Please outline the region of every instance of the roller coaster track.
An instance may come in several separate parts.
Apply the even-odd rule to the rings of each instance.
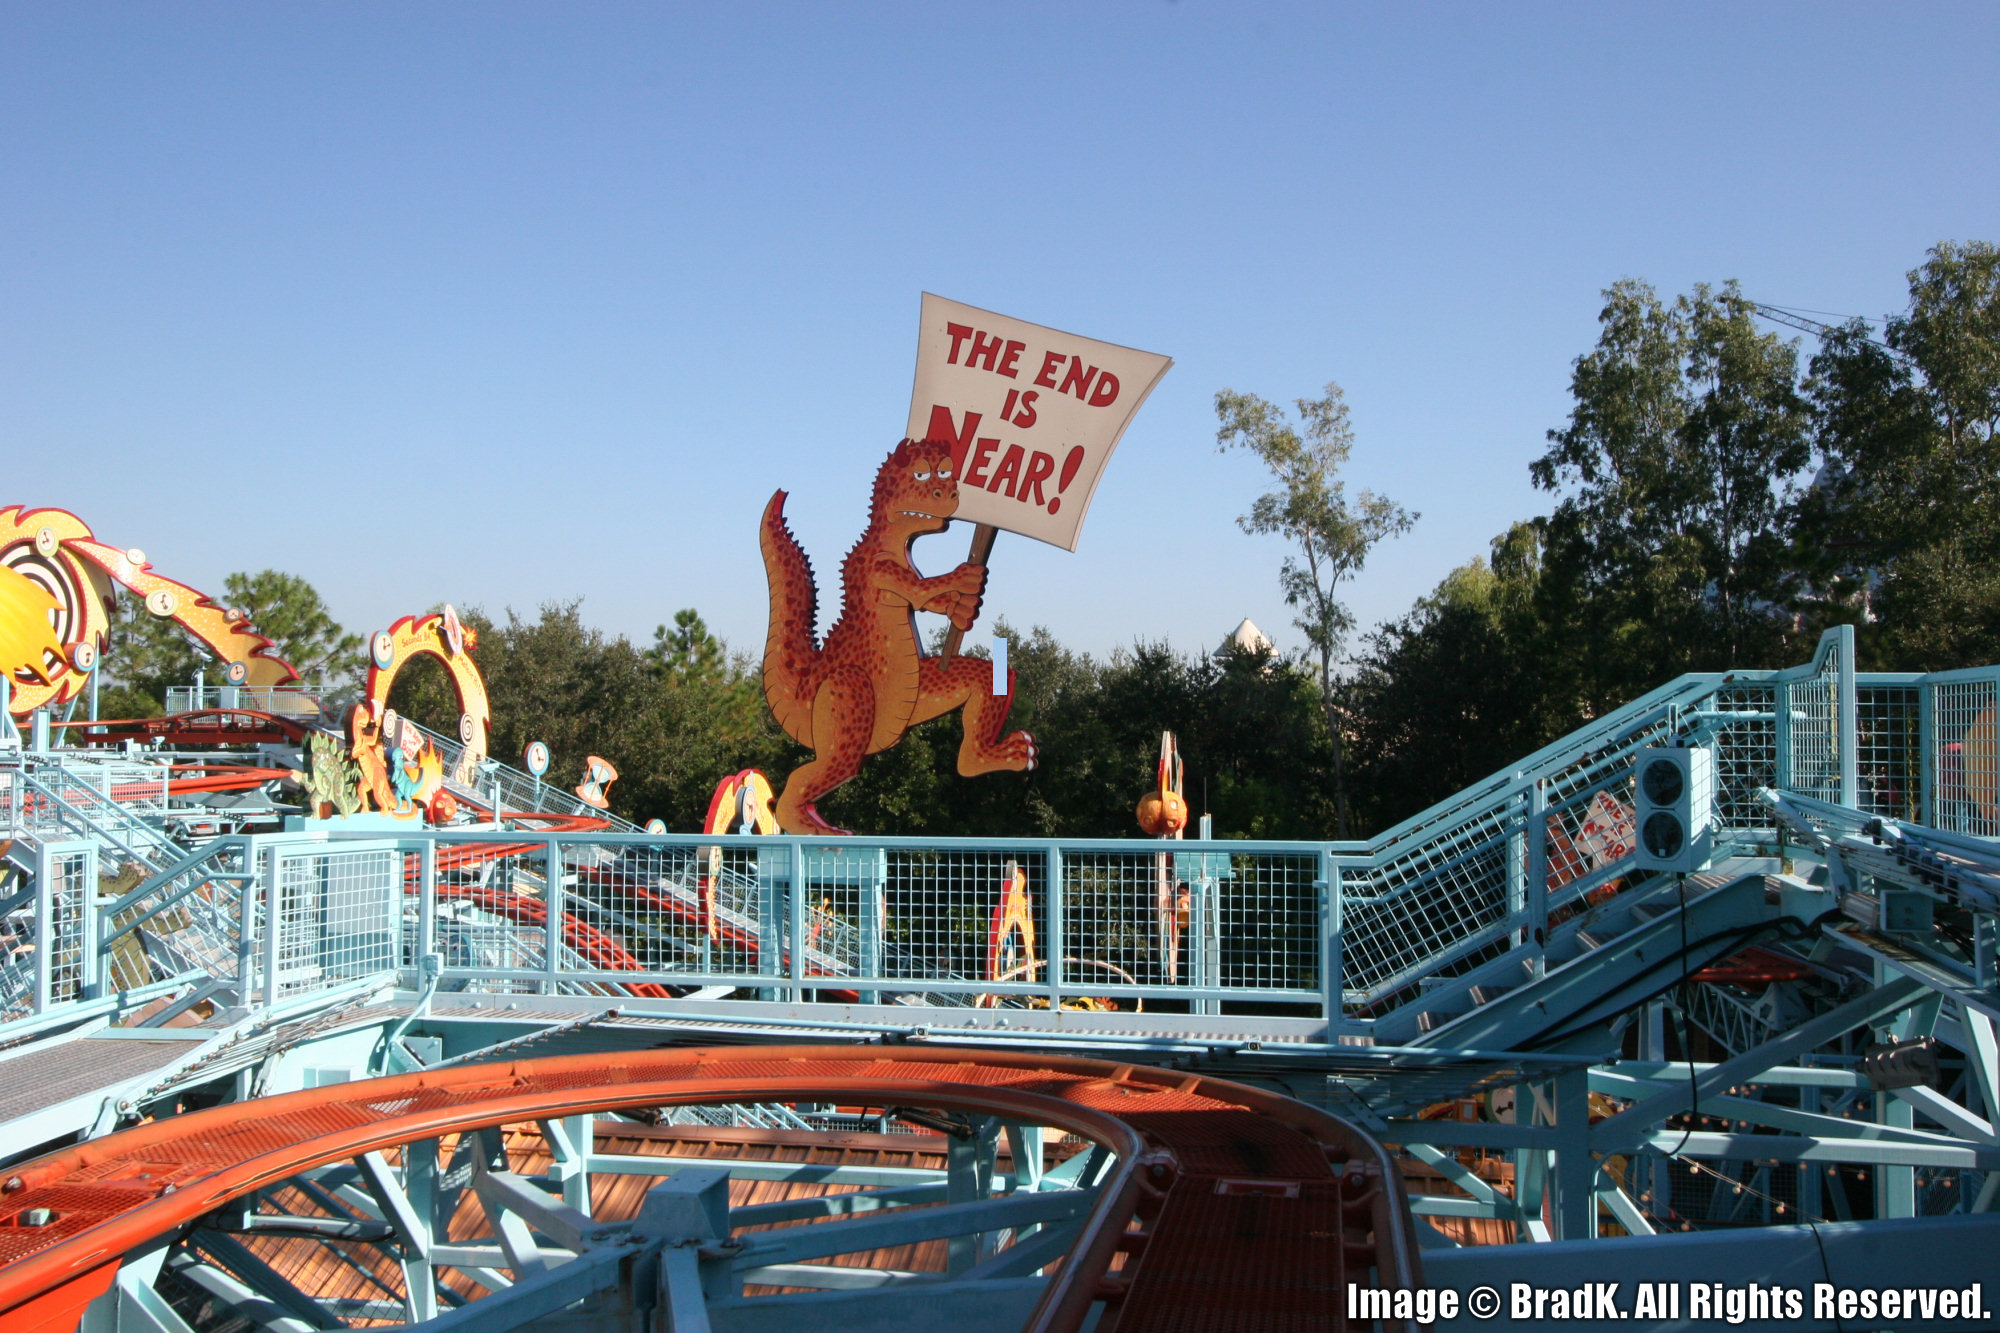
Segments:
[[[414,1179],[408,1146],[520,1122],[681,1105],[802,1101],[913,1107],[1067,1130],[1115,1155],[1102,1176],[1071,1182],[1068,1201],[1045,1193],[946,1206],[935,1216],[938,1236],[960,1235],[978,1206],[1035,1210],[1068,1219],[1066,1258],[1056,1226],[1014,1227],[1016,1300],[1036,1299],[1027,1329],[1076,1330],[1102,1301],[1099,1329],[1339,1329],[1346,1283],[1411,1288],[1421,1283],[1414,1226],[1395,1163],[1375,1140],[1342,1120],[1272,1093],[1190,1073],[1043,1055],[902,1047],[796,1046],[676,1049],[467,1065],[316,1089],[170,1117],[25,1163],[0,1186],[0,1326],[23,1333],[75,1329],[89,1303],[113,1288],[122,1263],[234,1216],[245,1230],[262,1197],[322,1166],[358,1163],[380,1200],[394,1192],[396,1171],[381,1154],[402,1148],[403,1176]],[[837,1221],[801,1241],[797,1230],[735,1234],[754,1209],[710,1232],[697,1276],[691,1248],[664,1262],[667,1304],[706,1300],[784,1318],[792,1295],[742,1296],[775,1245],[799,1255],[851,1252],[872,1223]],[[633,1270],[604,1260],[642,1251],[647,1233],[571,1213],[575,1225],[572,1287],[591,1272],[605,1273],[599,1291]],[[473,1305],[527,1300],[565,1271],[534,1262],[536,1241],[493,1215],[515,1279]],[[515,1215],[549,1236],[563,1233],[562,1201],[511,1177]],[[376,1232],[414,1232],[407,1199],[385,1202]],[[551,1312],[589,1293],[564,1287]],[[406,1257],[429,1240],[404,1234]],[[272,1231],[311,1219],[266,1219]],[[922,1209],[906,1206],[896,1217],[921,1220]],[[688,1266],[677,1291],[674,1263]]]

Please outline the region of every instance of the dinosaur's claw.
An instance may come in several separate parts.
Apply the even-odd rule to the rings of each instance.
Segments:
[[[851,831],[831,825],[818,812],[815,805],[811,803],[804,803],[799,806],[799,811],[811,832],[815,834],[841,836],[852,836]]]

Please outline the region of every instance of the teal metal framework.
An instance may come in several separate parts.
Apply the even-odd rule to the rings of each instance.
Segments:
[[[247,1073],[218,1047],[182,1063],[269,1089],[325,1071],[413,1068],[511,1043],[713,1038],[726,1031],[1088,1050],[1250,1078],[1335,1110],[1394,1145],[1433,1182],[1412,1205],[1442,1227],[1493,1221],[1525,1240],[1570,1240],[1749,1222],[1875,1227],[1930,1214],[1972,1219],[2000,1204],[2000,942],[2000,667],[1925,675],[1856,672],[1851,630],[1835,629],[1798,668],[1683,676],[1367,842],[838,839],[325,828],[180,846],[170,835],[173,793],[132,794],[164,771],[132,758],[0,749],[0,835],[14,839],[0,916],[35,943],[1,971],[0,1043],[132,1019],[150,1001],[219,1006],[218,1044],[375,996],[386,1013],[365,1051],[329,1026]],[[1628,800],[1635,755],[1658,744],[1706,745],[1715,757],[1717,862],[1687,877],[1641,873],[1602,833],[1607,811]],[[1002,887],[1019,869],[1029,885],[1037,953],[994,974],[988,936]],[[1936,1086],[1877,1087],[1862,1060],[1872,1043],[1938,1040],[1944,1071]],[[191,1085],[173,1070],[116,1086],[66,1133],[111,1127]],[[114,897],[87,888],[117,866],[138,866],[138,884]],[[1476,1094],[1476,1120],[1424,1119],[1424,1109]],[[1762,949],[1767,981],[1719,964]],[[1108,998],[1125,1013],[1077,1012],[1074,1005]],[[1932,1238],[1947,1265],[1955,1253],[1948,1224]]]

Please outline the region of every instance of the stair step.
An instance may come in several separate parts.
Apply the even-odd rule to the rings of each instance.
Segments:
[[[1485,984],[1472,986],[1467,992],[1475,1007],[1483,1006],[1516,988],[1512,985]]]
[[[1455,1019],[1463,1016],[1466,1011],[1434,1010],[1426,1010],[1417,1016],[1418,1028],[1424,1032],[1429,1032],[1441,1027]]]

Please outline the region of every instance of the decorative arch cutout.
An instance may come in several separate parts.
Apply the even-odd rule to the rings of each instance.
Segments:
[[[470,655],[477,645],[477,631],[462,625],[449,606],[444,612],[404,617],[371,638],[369,668],[365,692],[369,712],[378,723],[384,717],[391,688],[402,666],[418,657],[429,656],[441,662],[449,674],[460,709],[458,739],[464,749],[448,775],[451,781],[465,787],[476,786],[479,765],[487,756],[490,725],[490,706],[484,681]]]

